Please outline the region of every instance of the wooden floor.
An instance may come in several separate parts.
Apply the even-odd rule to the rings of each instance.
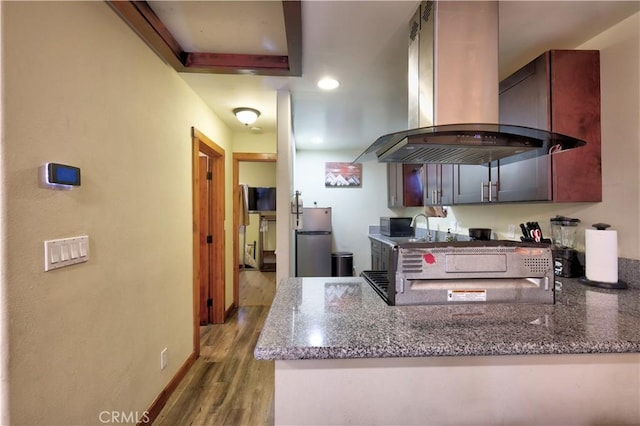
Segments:
[[[175,391],[153,425],[249,425],[253,426],[273,425],[274,361],[256,361],[253,356],[254,348],[275,293],[275,272],[240,271],[239,308],[225,324],[201,326],[201,355]]]

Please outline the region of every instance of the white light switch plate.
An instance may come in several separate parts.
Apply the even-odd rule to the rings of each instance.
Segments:
[[[168,361],[168,359],[167,348],[165,348],[161,351],[160,362],[160,369],[163,370],[166,368]]]
[[[54,240],[48,240],[44,242],[45,261],[44,270],[48,271],[79,263],[85,262],[89,260],[89,243],[88,236],[81,236]]]

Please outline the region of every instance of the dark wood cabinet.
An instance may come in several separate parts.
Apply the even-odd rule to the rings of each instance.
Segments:
[[[424,164],[425,174],[425,186],[424,205],[449,205],[453,204],[454,178],[454,165],[450,164]]]
[[[601,166],[600,105],[599,51],[590,50],[551,50],[543,54],[504,80],[500,84],[499,107],[500,123],[518,125],[548,130],[586,140],[587,146],[563,152],[549,154],[545,152],[532,152],[483,165],[456,165],[454,171],[454,191],[453,204],[541,201],[568,202],[579,202],[602,201]]]
[[[425,172],[423,164],[412,164],[390,163],[387,165],[388,197],[388,207],[416,207],[424,205],[424,184],[425,180],[424,175]]]
[[[500,123],[537,128],[571,136],[587,141],[586,146],[562,152],[530,152],[482,165],[450,164],[389,164],[389,207],[408,207],[428,205],[445,205],[510,202],[546,201],[561,202],[596,202],[602,200],[599,51],[593,50],[550,50],[500,82],[499,107]]]
[[[393,250],[391,246],[380,241],[372,238],[370,238],[371,246],[371,270],[378,271],[388,271],[390,267],[390,262],[392,258],[392,250]]]
[[[370,238],[371,248],[371,270],[381,270],[382,244],[381,242]]]
[[[591,202],[602,201],[601,160],[600,95],[599,51],[591,50],[551,50],[543,54],[501,82],[499,102],[501,123],[519,125],[544,129],[586,140],[587,146],[536,158],[525,158],[521,161],[500,165],[498,200],[503,201],[528,201],[551,200],[555,202]]]
[[[497,185],[495,189],[497,193],[496,202],[540,201],[550,201],[551,195],[549,176],[549,159],[547,155],[532,157],[528,153],[524,158],[514,159],[514,162],[505,163],[504,161],[499,161],[498,166],[493,174],[497,176],[496,181]]]
[[[454,204],[495,203],[501,202],[540,201],[547,200],[550,193],[548,174],[549,160],[547,155],[532,158],[532,154],[528,153],[518,158],[512,158],[507,161],[499,160],[490,164],[476,165],[456,165],[454,177]]]
[[[403,185],[404,207],[415,207],[424,205],[424,189],[425,177],[424,179],[425,168],[425,164],[403,164]]]
[[[491,202],[495,201],[495,193],[497,182],[492,182],[491,169],[488,164],[475,165],[461,164],[454,165],[454,187],[453,204],[469,204]]]
[[[388,207],[418,207],[428,205],[451,205],[453,201],[453,184],[454,164],[412,164],[388,163]]]

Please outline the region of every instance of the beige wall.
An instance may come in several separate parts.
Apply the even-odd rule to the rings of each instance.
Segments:
[[[292,133],[291,97],[287,91],[277,91],[277,149],[278,157],[276,175],[276,179],[278,191],[276,203],[278,223],[276,241],[277,251],[276,284],[286,277],[293,276],[293,239],[294,234],[291,230],[290,213],[290,200],[294,191],[293,186],[295,159],[295,143]]]
[[[3,123],[2,191],[7,201],[2,233],[7,255],[3,262],[9,314],[9,399],[11,424],[99,424],[100,411],[134,412],[141,416],[192,351],[192,262],[191,125],[198,129],[227,151],[226,182],[231,182],[231,133],[190,88],[138,38],[104,2],[3,2]],[[90,262],[44,273],[43,268],[43,240],[87,234],[90,240]],[[82,186],[71,191],[54,191],[37,187],[37,167],[49,161],[71,164],[82,168]],[[226,187],[226,245],[232,248],[230,186]],[[231,289],[232,250],[227,250],[227,287]],[[168,368],[159,370],[160,351],[168,347]]]
[[[252,187],[276,187],[276,162],[243,162],[245,161],[239,163],[239,180],[241,184],[246,184]]]
[[[7,242],[6,209],[7,204],[5,195],[6,177],[1,171],[5,169],[4,160],[4,114],[0,113],[0,227],[0,424],[4,425],[10,423],[9,412],[9,378],[8,374],[9,364],[8,327],[9,323],[7,286],[6,247]],[[3,3],[0,1],[0,30],[2,29],[3,15]],[[0,70],[2,70],[3,63],[3,46],[0,42]],[[4,85],[0,83],[0,100],[4,98]]]
[[[249,131],[242,131],[233,133],[233,152],[252,153],[277,153],[277,136],[275,132],[253,133]]]

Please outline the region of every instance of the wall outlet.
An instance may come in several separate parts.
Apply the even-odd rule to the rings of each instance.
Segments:
[[[167,357],[167,348],[165,348],[161,351],[160,358],[160,369],[162,370],[166,368],[168,360]]]
[[[515,239],[515,237],[516,225],[513,224],[509,224],[508,227],[507,238],[514,239]]]

